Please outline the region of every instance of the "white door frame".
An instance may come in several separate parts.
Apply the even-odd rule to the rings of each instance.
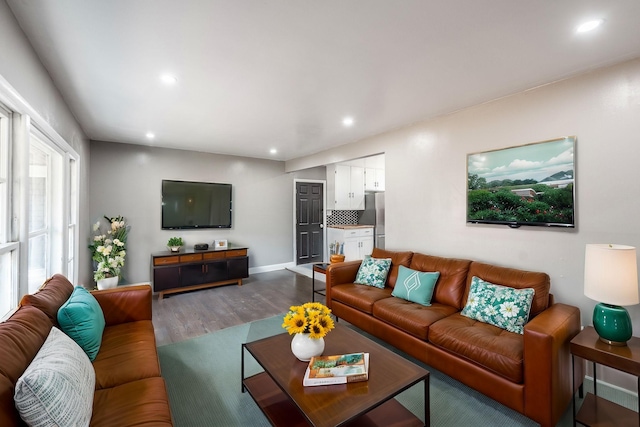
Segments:
[[[297,262],[297,242],[296,229],[297,221],[296,188],[298,182],[317,183],[323,183],[323,215],[322,219],[323,239],[324,244],[323,247],[323,262],[326,262],[327,258],[327,243],[326,208],[326,180],[302,179],[295,178],[293,182],[293,187],[292,191],[293,195],[293,207],[292,205],[293,215],[292,226],[293,232],[292,234],[294,238],[292,243],[293,247],[293,262],[295,266]]]

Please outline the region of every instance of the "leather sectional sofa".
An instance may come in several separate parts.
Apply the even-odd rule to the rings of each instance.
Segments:
[[[572,384],[572,367],[569,342],[581,329],[579,308],[555,302],[550,292],[550,280],[548,274],[507,268],[468,260],[437,257],[418,253],[385,251],[375,248],[372,258],[391,258],[391,266],[384,289],[354,283],[361,261],[331,264],[326,271],[326,301],[334,315],[381,339],[438,370],[537,422],[544,426],[555,426],[568,406],[582,378],[582,365],[577,367],[576,384]],[[528,322],[524,326],[524,334],[515,333],[464,316],[460,313],[466,305],[473,275],[493,284],[520,289],[532,287],[535,291]],[[400,265],[422,272],[440,272],[429,307],[392,296]]]
[[[149,285],[116,288],[92,293],[102,309],[106,325],[103,332],[101,345],[93,363],[95,374],[95,388],[90,422],[90,426],[172,426],[172,420],[165,383],[161,376],[153,325],[151,320],[152,312],[151,303],[152,291]],[[7,427],[26,425],[22,420],[15,405],[14,396],[16,384],[45,342],[53,326],[59,327],[57,316],[58,309],[69,299],[74,289],[73,285],[63,276],[55,275],[36,293],[24,296],[18,309],[5,321],[0,324],[0,426]]]

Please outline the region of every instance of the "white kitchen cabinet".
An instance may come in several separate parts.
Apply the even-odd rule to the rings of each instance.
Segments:
[[[327,166],[327,209],[336,210],[364,210],[364,167],[336,164]]]
[[[385,170],[377,168],[365,168],[365,191],[385,191]]]
[[[365,170],[365,191],[385,191],[385,154],[380,155],[372,156],[363,159]]]
[[[346,228],[342,228],[328,227],[328,240],[329,244],[335,243],[344,244],[343,248],[343,252],[345,256],[345,261],[359,260],[372,253],[374,246],[374,231],[373,227],[352,227],[346,226]]]

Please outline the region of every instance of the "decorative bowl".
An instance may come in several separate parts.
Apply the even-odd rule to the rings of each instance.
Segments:
[[[330,255],[330,263],[334,263],[343,262],[345,259],[345,255],[341,254],[334,254]]]

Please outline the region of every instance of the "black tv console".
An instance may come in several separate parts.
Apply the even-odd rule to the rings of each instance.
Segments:
[[[154,291],[159,293],[159,300],[163,299],[165,294],[169,294],[236,283],[241,287],[243,278],[249,277],[247,247],[229,247],[225,249],[201,251],[187,250],[178,253],[166,251],[151,254],[151,265]]]

